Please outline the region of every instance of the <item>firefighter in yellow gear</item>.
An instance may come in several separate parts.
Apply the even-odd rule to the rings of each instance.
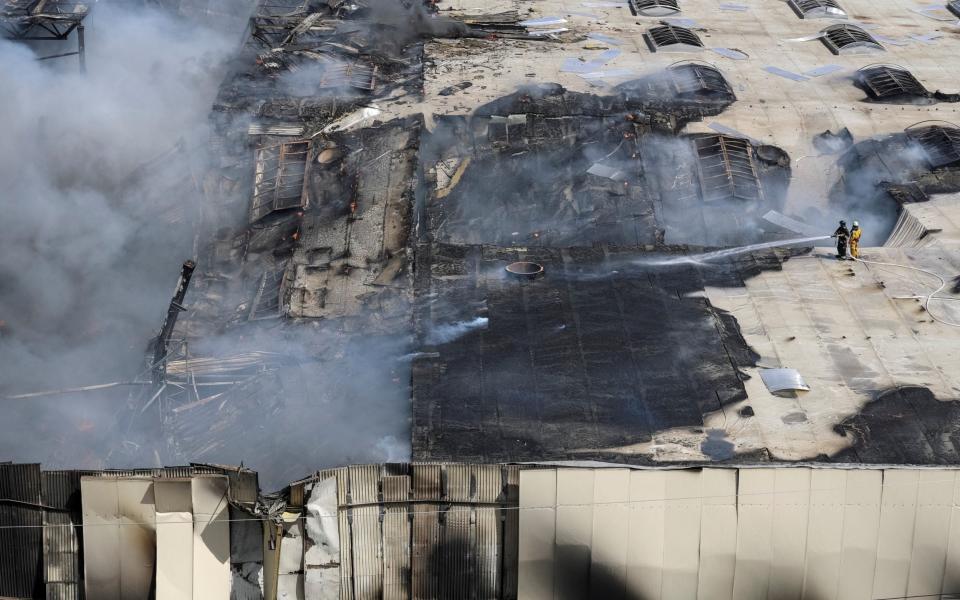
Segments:
[[[859,226],[858,222],[854,220],[850,235],[849,244],[850,254],[853,259],[859,259],[859,242],[862,234],[862,230]]]

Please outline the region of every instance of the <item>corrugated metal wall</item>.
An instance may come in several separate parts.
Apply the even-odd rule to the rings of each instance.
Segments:
[[[39,464],[0,464],[0,542],[0,597],[19,598],[33,598],[42,588],[43,573],[42,538],[43,511],[41,507],[41,473]]]
[[[302,506],[309,494],[310,483],[332,477],[337,479],[340,544],[340,600],[512,600],[516,600],[516,516],[518,467],[494,465],[393,464],[355,466],[322,472],[315,478],[291,486],[291,505]]]
[[[841,469],[781,468],[650,470],[561,468],[525,470],[520,473],[519,596],[525,600],[601,598],[613,600],[699,599],[776,600],[869,600],[879,598],[921,597],[930,599],[960,597],[960,478],[953,469]]]

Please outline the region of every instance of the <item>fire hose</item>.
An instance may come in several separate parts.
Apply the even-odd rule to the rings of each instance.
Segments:
[[[937,273],[924,269],[907,265],[867,260],[860,258],[853,259],[866,264],[871,264],[908,269],[926,274],[937,278],[940,282],[940,286],[935,290],[925,296],[918,296],[923,298],[922,305],[925,310],[935,321],[945,325],[956,327],[960,327],[960,323],[954,323],[938,317],[929,309],[929,302],[932,300],[949,300],[946,298],[938,298],[935,296],[947,286],[947,280]]]

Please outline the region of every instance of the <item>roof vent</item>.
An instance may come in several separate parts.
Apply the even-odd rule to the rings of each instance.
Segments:
[[[632,13],[636,16],[648,16],[659,17],[671,15],[680,12],[680,9],[677,0],[629,0],[629,5]]]
[[[256,222],[274,211],[304,207],[304,201],[302,192],[305,176],[307,154],[309,150],[309,142],[299,141],[256,149],[255,156],[254,192],[250,210],[250,223]]]
[[[643,35],[651,51],[687,51],[698,50],[704,46],[699,37],[691,29],[666,24],[661,26],[651,28]]]
[[[835,0],[788,0],[788,4],[800,18],[804,19],[827,18],[846,18],[847,14]]]
[[[753,148],[748,140],[724,135],[709,135],[694,136],[693,143],[698,160],[698,172],[704,201],[732,201],[751,202],[763,200],[763,192],[753,157]]]
[[[821,40],[835,55],[848,54],[853,54],[878,50],[883,51],[885,50],[881,44],[866,31],[857,26],[848,24],[836,24],[821,30]]]
[[[928,99],[930,94],[918,80],[907,70],[899,66],[882,64],[864,67],[857,72],[856,79],[858,86],[865,91],[872,100],[883,102],[910,101],[917,99]]]
[[[683,97],[721,96],[735,101],[736,97],[732,88],[719,70],[711,66],[693,63],[677,64],[669,68],[669,73],[672,84],[678,96]]]
[[[950,0],[947,4],[947,9],[951,12],[959,18],[960,18],[960,0]]]
[[[918,128],[908,128],[905,132],[908,137],[922,148],[931,167],[938,168],[960,164],[960,128],[932,125]]]

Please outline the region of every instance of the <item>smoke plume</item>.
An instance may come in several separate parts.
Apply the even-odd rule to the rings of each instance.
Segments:
[[[143,368],[145,342],[157,332],[183,260],[192,256],[196,217],[204,200],[192,181],[203,164],[207,116],[227,59],[236,47],[240,32],[226,33],[191,25],[165,14],[141,7],[132,12],[100,3],[86,20],[87,74],[80,74],[75,57],[38,61],[37,56],[72,50],[54,42],[34,49],[0,39],[0,110],[4,129],[0,141],[0,178],[4,183],[0,247],[0,395],[129,379]],[[46,462],[47,466],[88,466],[102,459],[126,393],[101,393],[5,401],[0,458]]]

